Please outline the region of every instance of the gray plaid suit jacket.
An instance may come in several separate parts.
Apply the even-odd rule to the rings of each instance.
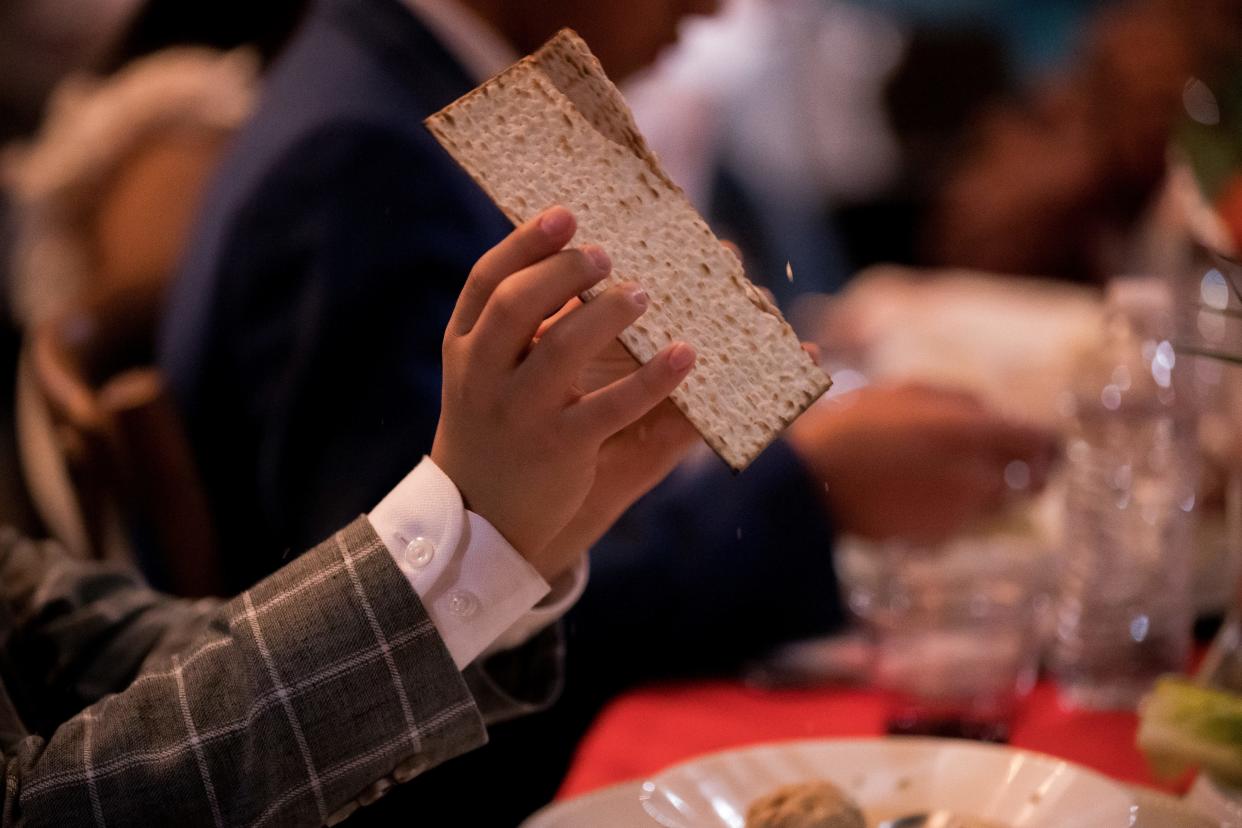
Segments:
[[[232,601],[184,601],[157,595],[127,572],[69,558],[51,544],[31,542],[0,530],[0,756],[4,764],[3,825],[315,825],[337,821],[418,773],[485,742],[485,722],[527,712],[549,702],[559,688],[559,634],[552,629],[523,648],[460,673],[404,576],[366,520],[361,519]]]

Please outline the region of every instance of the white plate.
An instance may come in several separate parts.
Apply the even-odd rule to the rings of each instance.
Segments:
[[[646,813],[640,803],[641,779],[618,784],[570,799],[550,804],[523,822],[521,828],[632,828],[658,825]],[[1137,805],[1138,819],[1133,828],[1220,828],[1221,823],[1202,816],[1174,797],[1148,788],[1127,786],[1127,790],[1134,798]]]
[[[552,803],[529,817],[518,828],[626,828],[656,825],[647,816],[640,805],[641,781],[629,781],[598,790],[570,799]]]
[[[912,738],[886,738],[865,740],[827,740],[781,743],[716,754],[672,767],[645,783],[641,800],[646,812],[667,828],[744,828],[746,809],[752,801],[781,785],[816,779],[828,779],[854,798],[871,818],[886,818],[941,808],[1019,828],[1125,828],[1136,824],[1135,802],[1123,787],[1096,773],[1055,758],[1001,746],[955,740]]]

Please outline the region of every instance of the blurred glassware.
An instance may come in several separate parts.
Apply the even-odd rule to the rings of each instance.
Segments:
[[[1176,314],[1176,350],[1193,364],[1194,391],[1200,411],[1199,441],[1205,465],[1202,505],[1210,516],[1214,505],[1223,518],[1218,543],[1198,548],[1199,557],[1216,554],[1215,578],[1226,616],[1191,684],[1181,687],[1171,678],[1145,702],[1139,742],[1156,768],[1163,764],[1170,770],[1203,765],[1185,801],[1223,826],[1242,826],[1242,793],[1236,774],[1237,747],[1236,697],[1242,693],[1242,436],[1242,266],[1237,257],[1242,234],[1242,64],[1235,62],[1206,81],[1192,78],[1183,89],[1184,112],[1170,151],[1169,193],[1181,225],[1181,245],[1168,245]],[[1201,698],[1194,695],[1195,687],[1207,688]],[[1217,689],[1234,695],[1209,695]]]
[[[1048,548],[1026,519],[1013,518],[978,529],[933,548],[920,548],[899,540],[873,544],[854,539],[844,544],[838,555],[849,603],[873,636],[872,682],[889,696],[888,732],[892,733],[958,737],[1007,742],[1017,702],[1029,692],[1037,676],[1041,648],[1040,617],[1047,600],[1049,585],[1041,579]]]
[[[1176,313],[1175,350],[1187,364],[1193,403],[1198,415],[1198,440],[1201,462],[1198,492],[1193,592],[1199,614],[1221,614],[1234,603],[1235,587],[1242,574],[1242,452],[1238,434],[1242,434],[1242,293],[1242,264],[1201,244],[1190,244],[1173,282]]]
[[[1197,466],[1194,413],[1185,364],[1179,365],[1174,347],[1171,291],[1164,279],[1126,278],[1110,284],[1106,319],[1098,346],[1083,353],[1073,387],[1073,432],[1067,443],[1067,485],[1056,628],[1051,663],[1065,697],[1071,704],[1093,708],[1133,708],[1160,674],[1183,670],[1189,655],[1193,614],[1190,590]]]
[[[1198,682],[1242,694],[1242,438],[1242,263],[1204,243],[1193,245],[1187,262],[1176,284],[1178,315],[1178,350],[1194,357],[1194,390],[1201,413],[1199,440],[1205,464],[1205,479],[1215,483],[1214,497],[1203,504],[1222,513],[1224,528],[1216,545],[1199,549],[1200,556],[1214,555],[1220,608],[1227,610],[1225,620],[1198,671]]]
[[[1226,533],[1231,554],[1220,569],[1220,582],[1228,597],[1226,618],[1195,678],[1200,683],[1242,694],[1242,568],[1237,560],[1242,556],[1242,393],[1242,265],[1237,256],[1242,235],[1242,63],[1235,59],[1207,77],[1190,79],[1183,91],[1183,114],[1170,147],[1170,185],[1185,231],[1186,242],[1178,249],[1182,256],[1174,283],[1179,351],[1196,356],[1196,388],[1204,411],[1199,438],[1210,467],[1215,465],[1223,479]]]

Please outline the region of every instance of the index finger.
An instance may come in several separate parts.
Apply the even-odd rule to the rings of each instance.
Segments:
[[[560,205],[549,208],[518,227],[503,240],[480,257],[470,273],[455,307],[447,328],[448,334],[460,336],[469,333],[476,323],[496,287],[509,276],[561,250],[572,238],[576,230],[576,220],[570,211]]]

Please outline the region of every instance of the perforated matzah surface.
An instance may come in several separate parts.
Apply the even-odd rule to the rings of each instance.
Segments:
[[[801,349],[797,337],[775,307],[747,280],[737,257],[724,248],[649,151],[621,97],[580,37],[565,29],[540,50],[427,120],[428,128],[514,222],[519,224],[555,203],[573,210],[580,226],[574,244],[598,243],[613,260],[614,274],[592,290],[591,296],[622,280],[641,282],[652,300],[646,314],[619,337],[628,350],[643,363],[676,338],[691,343],[699,354],[695,369],[672,398],[717,453],[734,469],[743,469],[794,419],[829,387],[830,380]]]

